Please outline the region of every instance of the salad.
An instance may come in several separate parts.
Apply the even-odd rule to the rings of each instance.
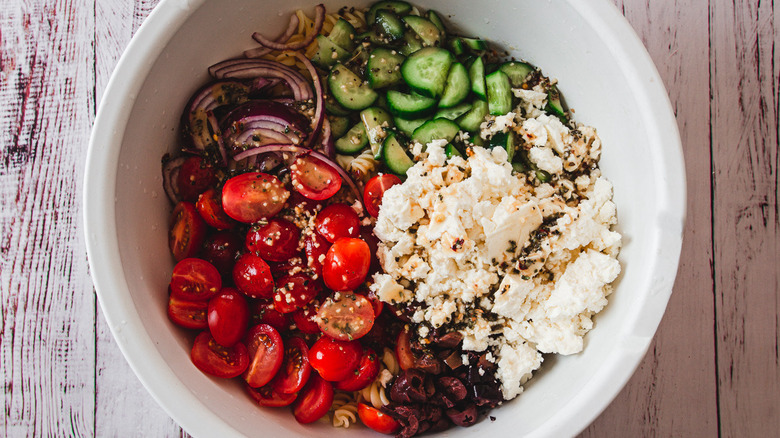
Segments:
[[[240,381],[252,401],[265,408],[289,407],[298,422],[328,421],[340,428],[359,422],[378,432],[405,437],[478,423],[493,408],[517,396],[548,353],[573,354],[584,349],[583,336],[593,327],[592,316],[603,308],[621,267],[616,259],[620,246],[611,186],[597,168],[602,145],[594,128],[575,123],[563,105],[557,85],[528,62],[504,59],[486,40],[454,34],[435,10],[424,11],[404,1],[379,1],[366,10],[344,8],[330,13],[317,4],[312,18],[297,10],[281,36],[251,35],[261,46],[208,68],[213,79],[195,92],[182,113],[180,153],[163,157],[164,188],[173,205],[168,243],[175,262],[168,293],[168,315],[173,323],[193,332],[191,363],[207,375]]]

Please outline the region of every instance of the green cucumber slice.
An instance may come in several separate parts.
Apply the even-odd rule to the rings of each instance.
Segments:
[[[456,62],[452,64],[449,71],[446,84],[439,105],[440,108],[448,108],[456,105],[468,96],[470,89],[470,82],[468,72],[464,65]]]
[[[349,130],[350,126],[350,121],[348,117],[340,116],[329,115],[328,118],[330,124],[331,130],[331,134],[333,138],[338,138],[342,136]]]
[[[438,28],[442,35],[446,34],[446,29],[442,20],[438,13],[433,10],[429,10],[427,16],[428,20],[432,23]]]
[[[333,28],[329,34],[328,37],[331,41],[349,52],[353,51],[355,47],[355,43],[354,41],[357,33],[354,27],[348,21],[343,18],[339,18],[337,22],[334,24]]]
[[[475,133],[479,131],[481,123],[483,122],[489,111],[487,102],[479,100],[475,100],[471,110],[457,119],[458,125],[465,131]]]
[[[415,129],[416,129],[429,120],[428,118],[410,119],[406,119],[399,117],[394,118],[395,125],[398,130],[410,137],[412,136]]]
[[[442,118],[428,121],[415,130],[412,136],[412,140],[416,141],[424,145],[426,145],[434,140],[441,139],[451,142],[458,133],[460,129],[459,125],[452,121],[447,119]]]
[[[457,56],[463,55],[466,51],[466,48],[461,38],[456,37],[449,40],[448,45],[454,55]]]
[[[341,64],[336,64],[331,70],[328,79],[328,85],[330,92],[338,103],[347,109],[354,110],[361,110],[370,106],[376,101],[378,94],[368,86],[368,84],[363,82],[361,78]]]
[[[486,95],[485,72],[483,57],[477,57],[469,69],[469,77],[471,84],[471,90],[481,99],[485,101],[487,97]]]
[[[485,80],[486,84],[489,110],[490,115],[502,115],[506,114],[512,110],[512,94],[510,81],[508,75],[500,70],[498,70],[486,76]]]
[[[386,129],[394,127],[393,119],[390,114],[382,108],[372,107],[363,110],[360,114],[360,118],[363,124],[368,137],[369,142],[373,154],[378,157],[381,149],[382,144],[387,135]]]
[[[448,159],[453,157],[454,156],[463,157],[462,153],[453,145],[453,144],[449,143],[445,146],[444,150],[445,154]]]
[[[564,123],[568,123],[568,118],[567,113],[561,101],[561,96],[560,92],[557,87],[558,86],[553,85],[548,91],[548,95],[547,104],[545,108],[546,111],[558,117]]]
[[[445,88],[449,69],[454,59],[450,52],[442,48],[428,47],[419,50],[410,55],[404,62],[401,67],[401,71],[403,78],[410,88],[424,96],[434,98],[441,96]]]
[[[337,62],[344,60],[351,55],[347,51],[323,35],[319,35],[315,38],[319,47],[312,58],[312,62],[322,68],[327,70]]]
[[[324,99],[324,103],[326,114],[330,115],[341,116],[348,116],[352,113],[350,111],[343,107],[329,94],[327,94]]]
[[[507,160],[511,163],[514,157],[515,151],[515,145],[514,143],[515,135],[513,131],[506,132],[508,133],[500,132],[493,135],[489,142],[489,146],[492,148],[496,147],[500,147],[506,150],[508,156]]]
[[[463,44],[472,52],[476,54],[480,53],[487,50],[487,43],[485,40],[474,38],[469,38],[461,37]]]
[[[424,47],[433,47],[441,45],[442,33],[432,22],[425,18],[413,15],[410,15],[403,18],[403,20],[421,39]]]
[[[409,119],[417,118],[432,112],[436,105],[437,101],[433,99],[415,93],[411,94],[402,93],[395,90],[389,90],[387,93],[387,102],[391,113],[397,116]]]
[[[465,102],[449,108],[443,108],[438,110],[435,114],[433,118],[444,118],[455,121],[459,117],[466,113],[471,109],[473,105],[468,102]]]
[[[405,57],[394,50],[383,48],[376,48],[370,52],[366,67],[366,74],[370,88],[375,89],[396,85],[403,80],[400,69]]]
[[[413,166],[414,162],[410,156],[406,153],[405,149],[398,140],[394,133],[390,133],[384,141],[382,148],[382,159],[389,170],[398,175],[405,175],[409,168]]]
[[[346,154],[350,155],[358,152],[369,144],[368,137],[362,120],[350,128],[344,135],[339,137],[334,143],[336,151],[341,154]]]
[[[365,20],[369,25],[375,21],[378,10],[388,10],[400,15],[405,15],[411,12],[412,8],[410,4],[404,1],[379,1],[371,6]]]
[[[403,21],[395,14],[388,10],[379,10],[376,14],[375,22],[377,31],[380,36],[386,38],[390,42],[400,39],[404,36],[405,28]]]
[[[404,33],[404,44],[401,46],[400,51],[403,55],[408,56],[417,51],[423,48],[423,46],[420,37],[413,31],[410,30]]]
[[[503,64],[499,67],[499,70],[504,72],[509,78],[512,87],[517,88],[521,87],[530,73],[534,72],[534,66],[524,62],[510,61]]]

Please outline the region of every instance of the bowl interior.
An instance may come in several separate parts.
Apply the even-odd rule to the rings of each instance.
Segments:
[[[614,41],[609,41],[584,6],[561,1],[518,0],[486,4],[472,1],[429,0],[418,4],[438,11],[464,33],[494,40],[515,56],[541,66],[546,75],[558,79],[568,105],[576,110],[577,121],[596,126],[603,140],[602,171],[613,183],[624,245],[620,258],[624,269],[608,307],[595,319],[595,329],[587,335],[584,353],[567,357],[546,357],[545,363],[521,396],[493,412],[496,421],[485,420],[475,428],[449,430],[448,437],[511,432],[516,436],[545,433],[575,433],[590,422],[607,405],[637,365],[661,315],[657,310],[643,336],[635,336],[636,320],[648,300],[660,300],[662,313],[669,292],[653,295],[654,270],[659,267],[660,213],[667,211],[669,184],[664,147],[680,147],[675,128],[659,137],[657,122],[648,119],[643,96],[637,96],[637,80],[618,57]],[[104,144],[104,148],[120,148],[115,173],[109,162],[108,176],[115,179],[114,216],[118,248],[118,259],[126,284],[97,286],[101,302],[127,357],[151,392],[177,421],[193,434],[220,431],[220,436],[253,434],[327,436],[335,431],[325,423],[304,427],[297,424],[287,410],[258,409],[235,383],[210,378],[197,371],[188,358],[193,336],[174,326],[166,317],[166,290],[173,264],[167,248],[167,220],[171,208],[161,186],[160,157],[177,149],[177,127],[183,106],[194,91],[207,80],[206,67],[255,46],[249,35],[256,30],[274,36],[285,28],[289,14],[299,7],[311,14],[313,4],[296,1],[219,0],[194,2],[184,7],[163,0],[159,8],[186,19],[169,40],[153,42],[147,47],[133,47],[135,54],[152,53],[151,59],[126,61],[152,64],[139,88],[122,101],[112,101],[110,88],[106,105],[128,105],[129,118],[117,122],[122,144]],[[150,371],[142,364],[154,357],[158,372],[174,379],[162,387],[151,383]],[[114,304],[121,297],[134,308],[124,308],[121,316]],[[149,27],[165,25],[162,12],[147,23]],[[357,426],[345,432],[353,436],[370,433]],[[343,4],[325,2],[331,12]],[[129,79],[118,69],[115,80]],[[148,340],[141,348],[130,339]],[[658,80],[653,69],[646,77]],[[672,221],[681,221],[682,211]],[[675,254],[670,264],[677,267]]]

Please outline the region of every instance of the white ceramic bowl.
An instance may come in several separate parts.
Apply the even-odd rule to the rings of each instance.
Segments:
[[[489,38],[509,49],[512,55],[529,60],[557,79],[569,105],[576,109],[576,120],[596,126],[603,140],[602,172],[613,182],[624,246],[620,256],[624,269],[608,307],[596,318],[596,328],[587,335],[584,353],[568,357],[549,358],[520,397],[492,412],[497,419],[466,429],[451,429],[446,436],[562,436],[576,434],[593,421],[618,393],[641,360],[660,321],[672,289],[679,256],[685,204],[684,166],[677,126],[662,82],[644,47],[610,0],[550,0],[472,1],[425,0],[420,6],[437,9],[466,34]],[[305,427],[297,424],[287,410],[258,409],[235,382],[209,378],[194,367],[189,360],[190,339],[166,318],[166,289],[173,264],[167,248],[167,220],[170,208],[162,188],[160,159],[164,152],[176,150],[176,129],[183,106],[196,88],[207,80],[206,67],[254,46],[250,36],[254,30],[274,36],[284,28],[289,13],[299,7],[311,12],[314,4],[296,0],[162,0],[133,38],[111,78],[96,119],[89,148],[85,181],[85,220],[90,266],[102,308],[119,346],[138,377],[167,412],[190,433],[198,437],[262,436],[355,436],[373,433],[361,427],[337,431],[322,423]],[[344,4],[326,2],[332,11]]]

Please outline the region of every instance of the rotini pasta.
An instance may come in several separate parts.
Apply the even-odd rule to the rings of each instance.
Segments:
[[[390,403],[386,393],[386,391],[378,379],[359,392],[358,400],[364,402],[371,404],[374,407],[378,409]]]
[[[357,400],[354,393],[336,392],[334,396],[334,400],[331,407],[330,414],[331,422],[334,427],[339,427],[348,428],[357,421]]]
[[[370,148],[367,148],[349,162],[346,168],[354,178],[362,180],[366,180],[377,167],[379,163],[374,157],[374,155]]]
[[[393,376],[397,376],[401,372],[400,366],[397,359],[391,349],[385,346],[382,357],[382,363],[385,369],[387,369]]]

